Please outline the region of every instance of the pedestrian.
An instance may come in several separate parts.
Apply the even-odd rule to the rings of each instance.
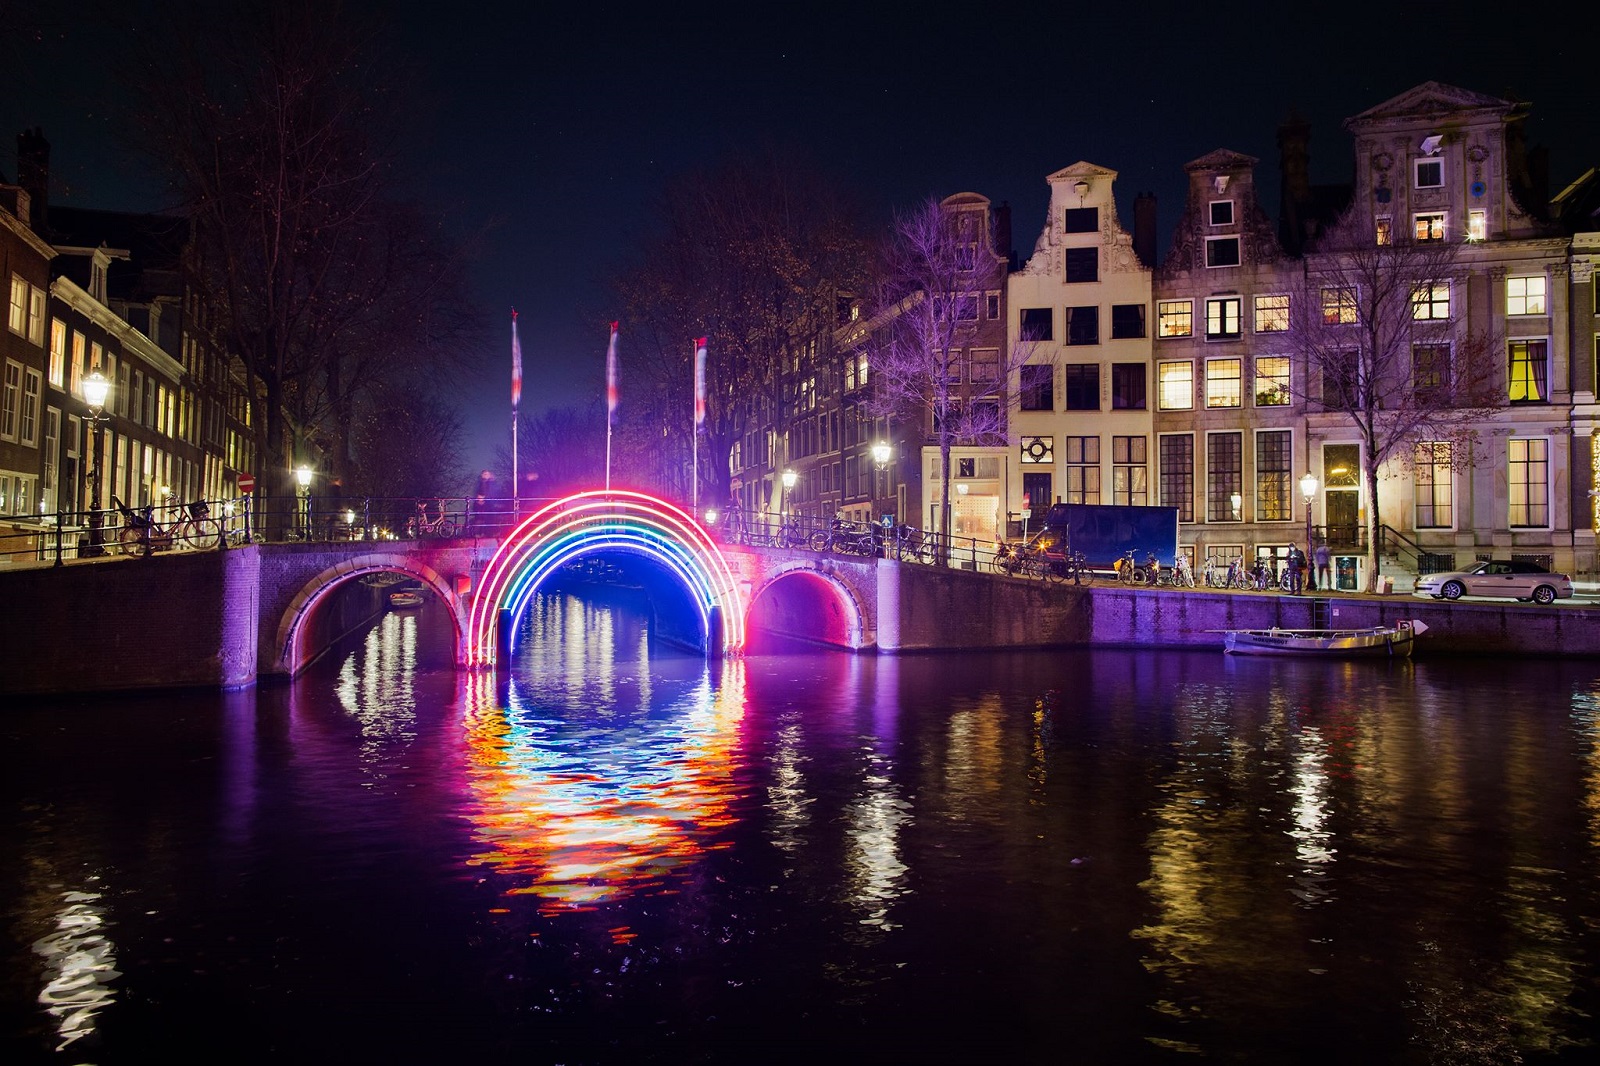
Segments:
[[[1299,549],[1297,545],[1291,542],[1289,546],[1286,559],[1289,575],[1290,593],[1294,595],[1300,595],[1302,591],[1302,584],[1306,561],[1304,553]]]
[[[1331,590],[1332,584],[1330,573],[1330,551],[1325,541],[1316,545],[1314,551],[1316,586],[1324,591]]]
[[[473,511],[469,519],[469,527],[475,531],[492,532],[492,522],[488,516],[495,478],[492,470],[484,469],[479,475],[474,497]]]

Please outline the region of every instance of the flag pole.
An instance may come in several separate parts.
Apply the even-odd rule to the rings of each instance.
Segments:
[[[517,311],[512,308],[512,401],[511,424],[511,474],[513,490],[513,501],[512,524],[515,525],[520,509],[520,490],[518,444],[518,419],[522,378],[522,365],[520,344],[517,327]]]
[[[606,369],[607,379],[607,421],[605,491],[609,493],[611,484],[612,432],[615,412],[618,402],[618,375],[617,354],[618,322],[612,321],[610,328],[610,337],[608,347]]]
[[[705,415],[705,377],[707,338],[702,337],[695,340],[694,367],[694,408],[692,432],[693,440],[692,485],[692,502],[691,513],[699,520],[698,495],[698,442]]]

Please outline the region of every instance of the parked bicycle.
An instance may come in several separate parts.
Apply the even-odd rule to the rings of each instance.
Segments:
[[[1154,552],[1146,552],[1145,562],[1141,563],[1137,560],[1137,551],[1129,548],[1114,564],[1114,569],[1117,580],[1124,585],[1143,586],[1152,586],[1158,583],[1161,566]]]
[[[113,494],[110,501],[122,516],[123,524],[118,533],[118,543],[125,554],[141,558],[153,552],[174,549],[210,549],[220,547],[223,542],[221,524],[209,516],[209,505],[203,501],[181,504],[169,504],[162,508],[175,516],[165,523],[157,517],[155,505],[151,504],[137,509],[130,507]]]
[[[875,538],[878,544],[878,552],[882,557],[915,562],[931,562],[934,554],[932,545],[920,530],[903,523],[890,527],[874,526]]]
[[[876,555],[877,545],[872,531],[862,528],[839,517],[830,520],[829,529],[816,531],[810,538],[810,546],[812,550],[820,552],[828,551],[845,554]]]
[[[1196,588],[1196,583],[1194,575],[1186,554],[1180,551],[1176,556],[1174,566],[1169,568],[1170,584],[1175,587],[1190,588]]]
[[[435,499],[436,513],[430,516],[428,501],[420,500],[416,503],[417,513],[409,522],[407,528],[408,535],[415,538],[428,537],[453,537],[458,533],[458,527],[454,518],[448,511],[446,503],[443,499]]]

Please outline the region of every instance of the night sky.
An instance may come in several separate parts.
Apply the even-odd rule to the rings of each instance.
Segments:
[[[546,403],[576,403],[601,395],[608,306],[603,280],[647,222],[650,200],[673,175],[742,147],[772,144],[799,148],[854,189],[877,218],[929,196],[972,190],[1011,205],[1014,245],[1025,258],[1045,220],[1047,174],[1082,159],[1117,170],[1117,202],[1129,229],[1135,192],[1156,192],[1163,254],[1182,201],[1184,163],[1219,147],[1258,156],[1263,191],[1277,192],[1276,129],[1292,108],[1311,121],[1313,181],[1347,181],[1352,166],[1342,120],[1429,79],[1532,102],[1529,141],[1549,148],[1551,196],[1600,160],[1600,86],[1576,41],[1551,18],[1544,36],[1477,4],[1403,1],[1375,9],[1370,23],[1350,8],[1319,18],[1280,3],[1083,5],[894,5],[892,12],[828,3],[723,6],[506,3],[448,5],[359,1],[353,7],[380,12],[427,105],[408,133],[421,191],[445,206],[464,231],[498,218],[473,278],[497,340],[473,361],[482,371],[461,389],[474,470],[509,436],[509,309],[519,309],[527,373],[524,418]],[[53,145],[54,201],[107,209],[154,210],[164,206],[115,146],[115,96],[94,62],[119,40],[90,7],[0,0],[0,10],[43,27],[35,36],[0,30],[0,61],[14,77],[0,96],[0,174],[15,179],[15,132],[41,125]],[[625,403],[627,322],[622,323]]]

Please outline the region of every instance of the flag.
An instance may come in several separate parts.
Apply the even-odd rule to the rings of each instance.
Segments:
[[[517,328],[517,313],[513,308],[512,315],[512,406],[514,410],[519,406],[522,387],[522,357]]]
[[[618,334],[618,322],[611,322],[606,369],[608,421],[617,408],[619,399],[619,374],[617,348]]]
[[[694,423],[697,428],[704,424],[706,412],[706,376],[707,338],[703,337],[696,340],[694,376]]]

